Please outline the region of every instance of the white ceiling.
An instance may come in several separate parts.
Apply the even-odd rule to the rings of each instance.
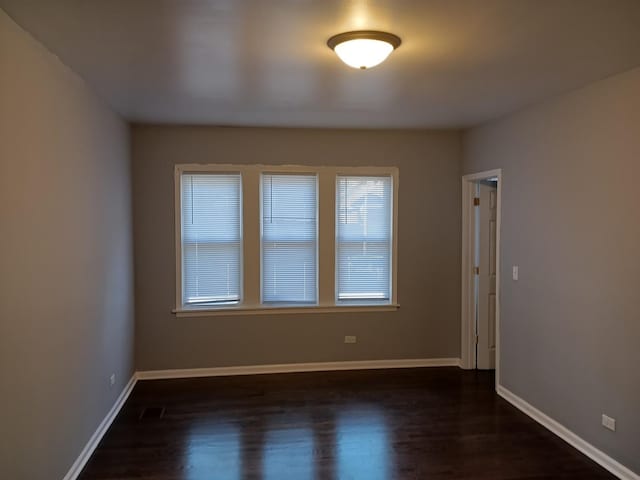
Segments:
[[[80,75],[119,112],[132,121],[237,125],[348,127],[456,127],[473,125],[502,115],[536,101],[640,65],[640,0],[56,0],[0,0],[0,7]],[[383,65],[367,71],[353,70],[343,65],[325,43],[332,34],[355,29],[382,29],[399,35],[404,43]]]

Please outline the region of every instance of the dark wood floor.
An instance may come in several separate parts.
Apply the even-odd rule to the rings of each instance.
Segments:
[[[341,479],[381,480],[386,479],[597,479],[614,478],[600,467],[497,396],[493,389],[493,375],[488,372],[466,371],[455,368],[429,368],[288,374],[149,381],[140,382],[84,470],[81,479],[227,480],[244,479]],[[139,418],[145,407],[164,407],[164,413],[161,417]]]

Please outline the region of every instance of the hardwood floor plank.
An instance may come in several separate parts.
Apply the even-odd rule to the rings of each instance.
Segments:
[[[493,390],[494,375],[490,372],[468,371],[447,367],[405,369],[325,372],[143,381],[138,383],[124,407],[81,474],[81,480],[149,479],[158,480],[325,479],[348,480],[428,479],[433,480],[484,479],[522,480],[555,479],[612,479],[612,475],[499,397]],[[164,407],[162,418],[140,418],[143,410],[149,407]]]

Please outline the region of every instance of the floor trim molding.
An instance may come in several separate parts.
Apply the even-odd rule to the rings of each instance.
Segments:
[[[64,480],[76,480],[82,471],[87,462],[125,403],[137,382],[137,375],[135,372],[118,397],[112,407],[88,441],[84,448],[63,479]]]
[[[202,377],[283,373],[326,371],[375,369],[432,367],[455,366],[459,367],[460,363],[459,358],[437,358],[435,359],[416,359],[382,360],[303,363],[240,366],[203,368],[162,370],[138,371],[136,375],[138,380],[168,379]]]
[[[136,384],[140,380],[205,377],[261,374],[326,371],[374,369],[460,366],[460,358],[438,358],[434,359],[369,360],[363,361],[325,362],[243,366],[204,368],[164,370],[140,371],[135,372],[116,400],[114,404],[91,437],[65,476],[62,480],[76,480],[107,431],[124,405]]]
[[[543,426],[588,457],[619,478],[625,480],[640,480],[640,476],[589,443],[555,420],[542,412],[506,388],[499,385],[496,392],[503,398],[531,418]]]

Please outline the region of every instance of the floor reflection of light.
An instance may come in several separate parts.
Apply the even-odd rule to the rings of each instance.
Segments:
[[[240,447],[240,433],[237,426],[227,422],[196,426],[189,432],[185,455],[185,480],[239,480],[241,476],[242,466]]]
[[[340,480],[380,480],[390,478],[391,460],[391,447],[388,435],[388,431],[384,416],[381,412],[374,409],[351,409],[341,413],[338,417],[336,426],[337,476]]]
[[[289,478],[299,480],[313,479],[315,474],[313,454],[314,446],[313,434],[311,429],[302,427],[270,430],[265,437],[263,459],[264,480],[280,480]]]

